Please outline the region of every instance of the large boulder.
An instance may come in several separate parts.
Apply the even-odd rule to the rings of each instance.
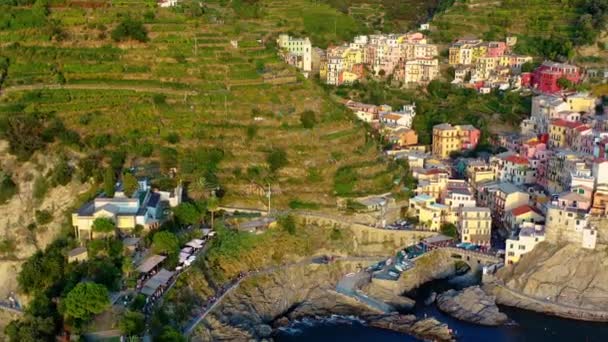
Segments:
[[[494,297],[486,294],[478,285],[464,289],[463,291],[450,290],[443,293],[438,296],[436,302],[440,310],[458,319],[477,324],[489,326],[496,326],[504,324],[509,321],[508,317],[503,313],[501,313],[496,305]]]

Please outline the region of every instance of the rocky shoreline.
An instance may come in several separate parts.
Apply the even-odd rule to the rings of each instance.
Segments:
[[[348,316],[357,317],[367,326],[395,331],[411,335],[423,340],[434,341],[453,341],[454,337],[449,327],[433,318],[418,319],[413,315],[394,313],[383,314],[350,297],[337,293],[335,287],[338,280],[353,269],[346,265],[337,263],[329,265],[299,266],[244,281],[239,288],[224,299],[221,305],[208,315],[196,329],[193,336],[193,341],[238,340],[271,340],[278,329],[306,319],[320,319],[335,316]]]

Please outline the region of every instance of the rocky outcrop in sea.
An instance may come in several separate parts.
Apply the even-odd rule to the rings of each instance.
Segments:
[[[494,297],[486,294],[479,286],[472,286],[461,291],[449,290],[437,296],[436,302],[439,309],[444,312],[458,319],[472,323],[489,326],[497,326],[509,322],[508,317],[503,313],[501,313],[496,305]]]

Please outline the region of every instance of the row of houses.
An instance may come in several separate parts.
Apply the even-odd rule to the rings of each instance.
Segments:
[[[429,44],[425,35],[418,32],[413,33],[364,35],[355,37],[352,42],[337,46],[331,46],[324,50],[312,47],[309,38],[298,38],[283,34],[279,35],[277,43],[283,58],[286,62],[299,68],[307,76],[318,73],[321,79],[328,84],[336,86],[351,83],[364,77],[366,72],[371,72],[375,75],[384,76],[393,75],[394,79],[399,80],[406,84],[421,84],[428,83],[439,75],[438,49],[436,45]]]

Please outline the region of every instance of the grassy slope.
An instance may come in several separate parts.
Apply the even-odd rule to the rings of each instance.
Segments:
[[[226,202],[245,206],[262,205],[262,198],[242,191],[249,182],[242,176],[234,176],[237,168],[245,172],[248,166],[264,164],[266,153],[272,148],[284,148],[288,153],[289,165],[279,173],[279,184],[283,194],[275,197],[277,203],[285,203],[296,196],[303,200],[333,205],[333,175],[338,167],[358,163],[362,165],[374,164],[377,157],[374,146],[364,144],[364,129],[353,124],[339,107],[315,84],[298,76],[296,72],[277,59],[274,49],[267,49],[255,41],[286,31],[309,31],[319,45],[353,34],[357,28],[352,20],[326,5],[317,5],[305,0],[285,2],[277,0],[264,0],[264,16],[260,19],[237,20],[232,9],[211,4],[205,17],[193,19],[167,9],[153,9],[150,1],[115,1],[112,8],[89,10],[74,8],[53,8],[50,17],[60,21],[69,35],[62,43],[48,41],[45,35],[34,29],[13,30],[0,32],[0,41],[20,43],[2,50],[11,60],[5,86],[56,83],[56,70],[61,70],[69,85],[84,84],[107,88],[115,85],[134,89],[50,89],[10,92],[0,100],[0,113],[9,114],[17,110],[13,104],[22,103],[27,111],[55,111],[69,127],[79,132],[83,137],[109,133],[116,136],[133,137],[133,145],[149,142],[158,146],[167,144],[162,138],[175,131],[182,138],[176,148],[220,147],[227,153],[219,174],[222,185],[228,186]],[[104,25],[106,36],[122,16],[129,14],[137,18],[151,8],[156,12],[156,18],[146,24],[151,42],[145,44],[133,42],[117,44],[102,35]],[[267,74],[297,77],[297,82],[275,86],[263,83],[263,75],[256,70],[256,61],[264,62]],[[317,111],[321,123],[312,130],[300,129],[298,113],[308,109]],[[365,179],[356,183],[353,191],[362,192],[387,190],[376,186],[381,182]],[[321,33],[331,18],[349,24],[335,32]],[[154,105],[153,97],[158,88],[167,88],[167,105]],[[93,111],[99,112],[87,126],[79,122],[83,115]],[[246,139],[246,127],[256,124],[258,128],[257,135],[251,140]],[[230,39],[239,40],[239,49],[230,47]],[[383,165],[376,165],[374,172],[383,172]],[[254,116],[265,117],[264,121],[253,121]],[[196,37],[198,49],[195,54],[194,41]],[[324,20],[314,22],[315,15]],[[181,175],[187,179],[192,175]]]
[[[566,1],[556,0],[471,0],[466,2],[457,1],[453,7],[435,17],[433,21],[435,31],[433,36],[438,40],[446,42],[462,36],[486,34],[493,32],[500,38],[507,34],[514,34],[532,37],[544,37],[555,36],[566,39],[570,38],[573,33],[571,26],[577,17],[576,10],[573,6],[568,5]]]

